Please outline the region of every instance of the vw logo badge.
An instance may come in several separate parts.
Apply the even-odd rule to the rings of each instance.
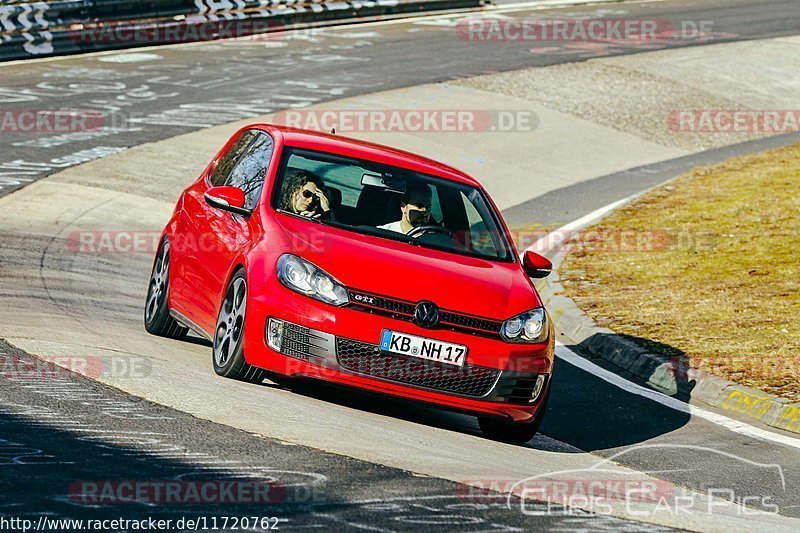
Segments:
[[[419,326],[427,328],[435,327],[439,321],[439,308],[433,302],[427,301],[421,301],[416,306],[414,314],[414,320]]]

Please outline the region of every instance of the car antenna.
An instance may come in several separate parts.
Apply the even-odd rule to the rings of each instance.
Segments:
[[[330,133],[333,134],[335,134],[336,133],[335,128],[332,128]]]

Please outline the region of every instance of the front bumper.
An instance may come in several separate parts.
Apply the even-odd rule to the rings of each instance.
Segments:
[[[519,345],[451,331],[425,330],[408,323],[347,308],[336,308],[292,295],[277,306],[275,300],[255,302],[248,311],[245,352],[249,363],[281,374],[308,377],[437,405],[446,408],[478,415],[499,417],[519,422],[530,421],[536,414],[548,389],[553,357],[552,342],[535,345]],[[467,361],[463,367],[430,362],[417,358],[384,354],[371,339],[377,340],[382,328],[392,329],[467,345],[469,349]],[[279,341],[273,334],[272,342],[268,341],[270,327],[282,329]]]

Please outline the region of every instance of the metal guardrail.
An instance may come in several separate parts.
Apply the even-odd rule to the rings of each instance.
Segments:
[[[347,19],[479,7],[487,0],[184,0],[67,0],[34,2],[13,0],[0,0],[0,61],[144,46],[261,34],[306,24],[315,24]]]

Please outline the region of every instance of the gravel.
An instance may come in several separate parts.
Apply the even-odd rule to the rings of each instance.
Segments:
[[[524,99],[533,103],[616,129],[665,146],[693,151],[701,151],[758,138],[760,135],[737,133],[696,133],[671,131],[667,118],[674,110],[689,109],[746,109],[746,105],[726,98],[722,98],[666,77],[630,69],[625,66],[633,58],[651,57],[657,62],[659,54],[649,54],[595,60],[486,75],[456,81],[452,83]]]

